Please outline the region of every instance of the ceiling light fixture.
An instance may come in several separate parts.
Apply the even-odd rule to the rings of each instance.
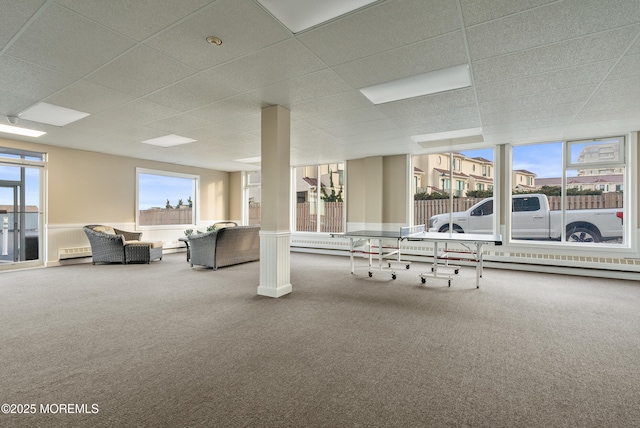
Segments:
[[[34,130],[26,128],[19,127],[8,125],[0,124],[0,132],[8,133],[18,135],[33,137],[38,137],[42,135],[46,134],[46,132]]]
[[[210,36],[206,38],[206,41],[210,44],[214,45],[219,46],[222,44],[222,40],[219,38],[214,36]]]
[[[43,102],[40,102],[25,110],[17,115],[22,119],[58,126],[64,126],[79,120],[90,115],[87,113],[79,111],[51,104]]]
[[[257,0],[261,5],[293,33],[298,33],[373,3],[379,0],[325,0],[321,1],[313,0]]]
[[[364,95],[374,104],[379,104],[411,98],[467,87],[471,86],[471,81],[469,67],[467,64],[451,67],[413,76],[360,89],[360,92]]]
[[[197,141],[189,138],[180,136],[173,134],[168,135],[164,136],[141,141],[142,143],[147,144],[153,145],[161,147],[168,147],[190,143]]]
[[[243,163],[254,164],[258,164],[261,162],[261,158],[259,155],[258,157],[254,157],[239,159],[235,159],[234,161]]]
[[[478,143],[484,143],[484,138],[482,132],[482,128],[471,128],[427,134],[417,135],[410,137],[413,141],[423,148],[429,148],[447,146],[463,146]]]

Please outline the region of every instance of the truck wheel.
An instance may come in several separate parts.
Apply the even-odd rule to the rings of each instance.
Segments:
[[[598,232],[585,227],[578,226],[571,229],[567,234],[566,238],[567,242],[594,242],[596,243],[601,241],[601,238]]]
[[[452,233],[464,233],[464,230],[458,225],[454,224],[452,230],[453,228]],[[440,233],[449,232],[449,225],[447,224],[445,225],[443,225],[439,230]]]

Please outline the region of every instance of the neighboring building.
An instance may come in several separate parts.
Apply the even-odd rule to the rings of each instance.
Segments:
[[[494,174],[493,161],[480,157],[471,158],[459,153],[452,153],[453,160],[447,152],[438,154],[418,155],[413,157],[414,165],[414,185],[417,193],[424,193],[441,192],[450,193],[452,189],[455,196],[466,196],[467,191],[480,190],[489,190],[493,188],[494,182]],[[449,170],[453,165],[453,184],[451,180]]]
[[[536,174],[527,170],[521,169],[519,170],[514,170],[512,173],[512,178],[513,190],[519,192],[525,192],[535,190],[537,185]]]
[[[600,190],[604,193],[622,191],[624,187],[623,182],[623,174],[611,174],[607,175],[586,175],[574,177],[567,177],[566,187],[581,190]],[[536,179],[536,188],[540,188],[543,186],[561,186],[563,180],[559,177],[553,178],[544,178]]]
[[[578,156],[577,163],[591,163],[613,161],[620,159],[620,145],[617,143],[592,145],[588,145],[582,148],[580,155]],[[623,172],[621,168],[605,168],[598,167],[590,169],[583,169],[578,172],[578,176],[586,175],[590,176],[595,175],[601,175],[622,174]]]
[[[581,190],[599,190],[604,193],[624,191],[624,168],[611,168],[598,166],[592,168],[582,169],[578,170],[576,177],[567,177],[566,187]],[[582,148],[576,163],[599,163],[618,160],[620,155],[618,142],[609,144],[588,145]],[[543,186],[562,186],[562,181],[561,177],[554,177],[552,178],[538,178],[535,182],[535,187],[540,188]]]
[[[344,167],[342,163],[336,164],[320,165],[319,169],[317,165],[298,167],[295,168],[295,185],[297,203],[310,202],[316,202],[319,191],[322,196],[322,189],[329,193],[331,190],[331,184],[338,191],[343,188]],[[318,174],[320,174],[320,188],[318,188]]]

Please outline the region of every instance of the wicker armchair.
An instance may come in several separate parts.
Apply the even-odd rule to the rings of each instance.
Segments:
[[[148,263],[152,260],[162,257],[162,243],[158,243],[144,242],[140,241],[142,234],[141,232],[130,232],[100,225],[88,225],[83,228],[91,246],[93,263],[120,263],[124,264],[132,262],[144,262]]]
[[[188,236],[190,251],[190,260],[191,266],[199,265],[215,269],[222,267],[252,261],[259,260],[260,252],[260,245],[259,234],[260,226],[239,226],[235,227],[225,227],[206,233]]]

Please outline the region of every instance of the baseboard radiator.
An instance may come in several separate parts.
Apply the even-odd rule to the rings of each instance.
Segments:
[[[58,260],[65,260],[77,258],[90,257],[92,254],[90,247],[77,247],[73,248],[58,248]]]

